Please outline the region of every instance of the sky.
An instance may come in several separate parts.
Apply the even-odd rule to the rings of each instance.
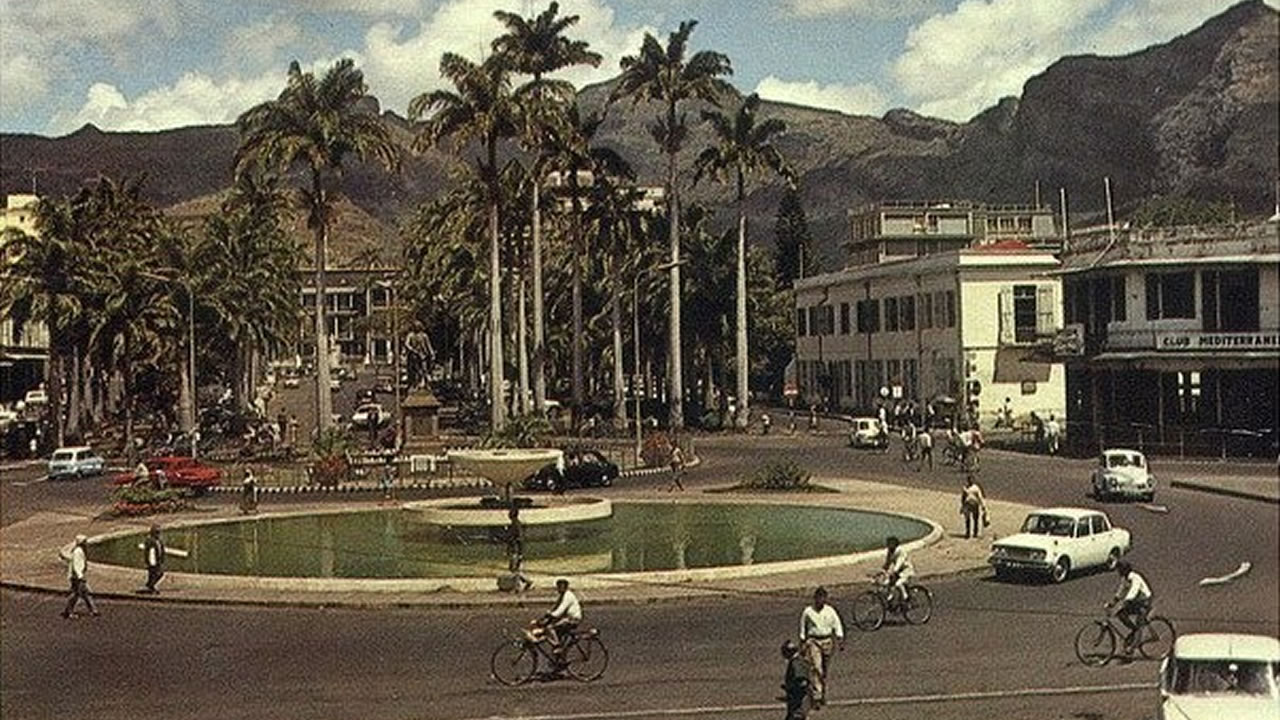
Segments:
[[[104,130],[149,131],[188,125],[228,123],[252,105],[279,95],[291,59],[319,72],[342,56],[354,59],[383,107],[404,115],[411,97],[444,86],[438,71],[439,58],[446,50],[479,60],[501,29],[492,12],[500,8],[530,16],[544,10],[546,0],[0,0],[0,131],[62,136],[90,122]],[[560,0],[560,13],[581,16],[569,35],[587,42],[605,58],[599,68],[575,68],[559,75],[580,85],[616,76],[620,58],[637,52],[646,31],[662,40],[685,19],[697,19],[691,50],[719,50],[731,59],[735,87],[771,99],[871,116],[900,106],[931,116],[963,122],[1005,96],[1020,94],[1023,83],[1066,54],[1127,54],[1186,33],[1235,3],[1226,0]]]

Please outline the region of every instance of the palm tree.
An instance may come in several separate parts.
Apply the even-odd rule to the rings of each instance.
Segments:
[[[545,366],[547,357],[544,326],[545,318],[543,285],[540,198],[540,175],[545,157],[542,146],[546,117],[554,106],[552,88],[544,87],[543,76],[569,66],[582,64],[599,65],[602,56],[589,50],[587,42],[570,40],[562,34],[580,19],[577,15],[558,17],[559,3],[551,2],[547,9],[536,17],[527,19],[517,14],[499,10],[494,15],[506,28],[507,32],[493,41],[492,47],[515,71],[532,76],[529,120],[524,131],[526,145],[538,156],[531,171],[532,246],[531,250],[533,293],[533,378],[535,411],[545,413],[546,387]]]
[[[479,142],[483,154],[475,158],[475,167],[486,188],[489,214],[489,346],[490,425],[493,432],[501,431],[505,424],[503,401],[503,364],[501,318],[500,193],[497,147],[500,140],[515,136],[522,125],[522,110],[511,89],[510,72],[501,56],[495,54],[479,65],[451,52],[441,58],[440,73],[454,85],[455,90],[436,90],[419,95],[409,103],[410,120],[426,119],[415,140],[415,149],[420,151],[452,136],[458,147],[474,140]]]
[[[384,123],[361,102],[368,96],[363,76],[350,59],[340,59],[318,79],[312,72],[303,72],[296,60],[290,64],[287,83],[277,99],[256,105],[237,118],[242,140],[235,157],[237,175],[257,164],[285,171],[301,162],[309,171],[310,183],[301,195],[316,242],[315,269],[316,397],[317,429],[322,432],[332,425],[332,403],[328,365],[325,268],[334,184],[349,154],[364,159],[375,158],[390,170],[398,166],[397,150]]]
[[[664,111],[651,128],[652,135],[667,159],[666,194],[669,215],[670,277],[669,361],[670,367],[670,421],[673,428],[684,427],[681,346],[680,273],[679,206],[677,178],[677,155],[687,135],[686,119],[678,110],[682,101],[694,99],[718,105],[720,97],[732,91],[731,86],[719,77],[733,73],[729,59],[721,53],[703,50],[686,59],[688,39],[697,22],[690,20],[682,23],[677,31],[670,34],[666,48],[647,32],[638,55],[624,57],[621,61],[622,74],[609,102],[628,97],[634,104],[646,99],[664,103]]]
[[[794,176],[771,139],[786,130],[785,122],[775,117],[756,122],[760,98],[754,92],[744,100],[732,117],[717,111],[702,111],[702,118],[713,127],[716,144],[703,150],[696,159],[694,185],[708,172],[723,180],[730,175],[736,184],[737,238],[736,271],[736,379],[737,413],[734,424],[739,428],[746,428],[749,418],[749,357],[748,353],[746,253],[747,220],[745,210],[745,181],[748,174],[761,171],[775,173],[790,180]]]

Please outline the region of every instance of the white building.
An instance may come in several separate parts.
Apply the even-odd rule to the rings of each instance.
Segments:
[[[16,323],[12,318],[0,312],[0,405],[10,403],[23,397],[26,391],[44,383],[48,354],[48,331],[43,322]],[[13,194],[6,197],[5,205],[0,211],[0,264],[16,260],[16,250],[4,241],[10,230],[35,235],[36,208],[39,198],[32,194]]]

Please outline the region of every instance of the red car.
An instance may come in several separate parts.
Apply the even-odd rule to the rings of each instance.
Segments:
[[[144,462],[150,473],[163,472],[166,485],[174,487],[186,487],[201,491],[221,484],[222,471],[208,466],[193,458],[185,456],[163,456],[148,459]],[[135,481],[135,475],[132,470],[115,476],[111,481],[116,485],[126,485]]]

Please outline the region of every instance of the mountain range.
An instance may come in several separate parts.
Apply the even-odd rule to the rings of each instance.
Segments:
[[[900,108],[874,118],[766,101],[760,114],[784,119],[789,129],[776,142],[796,171],[811,228],[828,267],[841,264],[837,245],[846,232],[846,211],[876,200],[941,199],[1001,203],[1031,203],[1038,184],[1045,202],[1057,206],[1058,188],[1066,190],[1073,225],[1096,218],[1104,206],[1103,177],[1110,177],[1119,216],[1155,194],[1232,202],[1241,214],[1270,214],[1280,165],[1280,14],[1260,0],[1248,0],[1228,9],[1188,34],[1125,56],[1066,56],[1026,82],[1020,97],[1007,97],[963,124],[931,118]],[[29,134],[0,133],[0,187],[5,193],[30,192],[33,178],[42,194],[68,194],[100,175],[123,177],[146,173],[149,200],[184,215],[217,206],[211,198],[229,187],[238,133],[233,125],[186,127],[157,132],[105,132],[91,125],[57,139]],[[374,245],[394,241],[397,219],[448,187],[467,156],[447,146],[418,155],[408,153],[414,127],[392,111],[380,113],[405,151],[403,168],[394,176],[370,164],[350,164],[342,179],[343,212],[363,216],[334,235],[335,259],[342,265]],[[665,169],[646,128],[658,108],[626,101],[612,105],[597,138],[630,160],[643,184],[660,184]],[[748,211],[753,223],[753,242],[769,244],[782,183],[758,179],[749,185]],[[691,199],[719,204],[729,199],[730,189],[708,182],[686,191]],[[612,82],[581,89],[578,102],[586,109],[604,109]],[[711,139],[705,126],[695,126],[679,161],[684,169]]]

